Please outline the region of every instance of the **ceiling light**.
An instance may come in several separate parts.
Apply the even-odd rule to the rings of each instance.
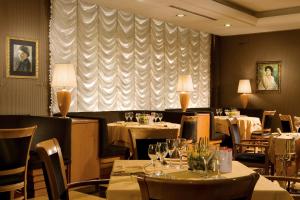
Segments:
[[[184,17],[186,15],[182,14],[178,14],[175,16],[180,17]]]
[[[226,27],[231,27],[231,24],[227,23],[223,25]]]

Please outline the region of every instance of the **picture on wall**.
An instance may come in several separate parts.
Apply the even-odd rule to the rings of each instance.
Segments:
[[[279,61],[267,61],[265,62],[257,62],[256,77],[256,87],[258,92],[269,91],[275,91],[280,92],[281,74],[281,62]]]
[[[12,78],[38,78],[38,41],[8,37],[7,40],[7,52],[6,50],[7,58],[7,64],[6,73],[7,77]]]

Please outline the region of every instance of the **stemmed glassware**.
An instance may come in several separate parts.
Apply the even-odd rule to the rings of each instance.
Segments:
[[[129,112],[129,118],[131,122],[133,119],[133,112]]]
[[[139,121],[141,113],[140,115],[140,113],[136,113],[135,116],[136,119],[138,123],[141,122]]]
[[[203,159],[205,170],[205,176],[208,176],[208,163],[213,156],[214,154],[213,150],[209,147],[208,142],[208,138],[204,137],[206,138],[200,138],[199,143],[199,149],[202,160]]]
[[[217,116],[221,116],[222,114],[222,108],[217,108],[216,111]]]
[[[170,158],[172,158],[173,152],[175,151],[176,145],[176,139],[166,139],[167,148],[168,152]],[[169,164],[171,167],[172,162],[171,164],[171,160]]]
[[[148,147],[148,155],[151,160],[153,168],[155,169],[155,161],[157,160],[156,147],[158,145],[154,144],[150,144]]]
[[[158,113],[158,118],[160,123],[161,122],[163,117],[163,113]]]
[[[128,121],[129,119],[129,114],[130,116],[129,112],[125,112],[125,120]]]
[[[164,160],[168,153],[167,144],[166,142],[158,142],[156,145],[156,153],[158,158],[159,158],[162,165],[164,164]]]
[[[185,138],[177,138],[176,141],[176,149],[178,150],[180,161],[180,168],[183,168],[183,164],[182,161],[183,155],[186,150],[187,145],[186,140]]]

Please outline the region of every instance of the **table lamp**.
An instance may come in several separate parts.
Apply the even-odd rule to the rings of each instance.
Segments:
[[[52,87],[56,87],[60,89],[57,90],[57,101],[58,105],[61,115],[65,118],[68,112],[70,106],[71,100],[71,93],[66,89],[68,88],[69,89],[75,87],[76,87],[76,77],[74,67],[72,64],[55,64],[54,66],[52,82]]]
[[[240,97],[241,103],[243,108],[245,109],[247,107],[248,101],[248,94],[252,93],[251,88],[250,80],[246,79],[241,79],[243,80],[239,80],[238,90],[237,92],[241,94]]]
[[[188,107],[190,97],[189,96],[189,92],[193,91],[193,85],[191,75],[179,75],[178,79],[177,90],[179,93],[180,91],[180,102],[183,113],[184,111],[185,113]]]

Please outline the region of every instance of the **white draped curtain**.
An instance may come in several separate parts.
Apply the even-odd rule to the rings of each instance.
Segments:
[[[77,88],[72,89],[72,99],[70,111],[93,111],[116,110],[143,109],[162,110],[166,108],[180,108],[177,91],[176,93],[177,78],[179,74],[192,74],[194,90],[191,95],[190,107],[208,107],[210,103],[210,57],[211,35],[204,32],[197,31],[158,20],[148,18],[119,10],[107,8],[82,0],[52,0],[50,27],[50,82],[52,78],[52,69],[55,63],[73,63],[77,76]],[[55,88],[52,88],[50,112],[58,112],[55,94]]]

